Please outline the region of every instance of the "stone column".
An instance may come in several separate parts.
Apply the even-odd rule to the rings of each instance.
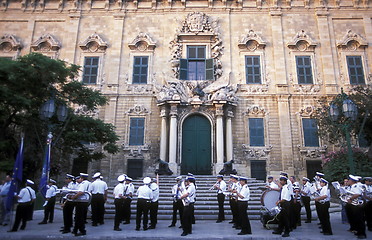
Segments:
[[[224,160],[224,140],[223,121],[223,104],[217,104],[215,105],[216,109],[216,161],[215,168],[216,174],[223,168]]]
[[[168,160],[167,159],[166,152],[167,154],[167,142],[168,144],[167,137],[167,119],[166,110],[164,106],[161,110],[161,115],[160,113],[161,119],[161,127],[160,146],[160,159],[164,161]]]
[[[174,172],[172,173],[177,174],[177,160],[176,162],[177,156],[177,108],[177,104],[171,104],[170,115],[170,124],[169,143],[169,168]]]
[[[232,127],[232,117],[234,117],[233,112],[229,110],[227,113],[226,126],[226,161],[231,161],[233,158],[233,144]]]

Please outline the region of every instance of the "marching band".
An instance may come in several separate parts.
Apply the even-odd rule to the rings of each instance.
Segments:
[[[274,180],[273,176],[268,176],[266,188],[262,198],[269,192],[278,192],[274,196],[275,204],[268,211],[278,222],[278,228],[274,229],[273,234],[280,234],[284,237],[289,237],[290,232],[301,226],[301,209],[303,205],[307,213],[305,223],[312,223],[312,213],[310,207],[311,200],[315,201],[316,210],[321,231],[325,235],[333,235],[329,212],[330,204],[330,185],[323,173],[317,172],[312,183],[308,177],[302,177],[302,186],[297,182],[294,176],[288,177],[287,173],[281,171],[279,179]],[[87,216],[88,206],[91,205],[92,215],[92,226],[99,224],[104,224],[104,204],[107,200],[107,184],[103,181],[100,172],[93,175],[93,182],[88,181],[88,174],[82,173],[76,177],[66,173],[66,185],[61,189],[57,188],[55,180],[50,179],[44,206],[44,220],[38,224],[52,223],[57,193],[63,193],[63,221],[64,225],[61,230],[63,234],[71,232],[76,236],[86,235],[85,227]],[[131,178],[123,174],[117,177],[118,182],[113,191],[115,210],[114,231],[121,231],[120,224],[130,224],[131,212],[131,203],[133,196],[137,195],[136,230],[139,232],[143,216],[143,230],[156,229],[159,201],[159,178],[152,179],[148,177],[143,178],[143,185],[138,188],[136,194]],[[332,182],[346,212],[344,221],[350,224],[349,231],[354,233],[358,239],[366,239],[366,228],[372,232],[372,177],[362,178],[358,176],[350,175],[343,185],[337,182]],[[228,196],[232,218],[233,228],[240,230],[239,235],[253,234],[247,212],[250,195],[250,191],[247,178],[231,175],[227,183],[223,180],[224,176],[218,174],[217,181],[209,190],[216,192],[218,205],[218,217],[216,222],[219,223],[225,220],[224,200]],[[176,227],[178,211],[182,230],[181,237],[192,233],[192,225],[195,219],[194,210],[197,189],[195,183],[195,177],[189,173],[183,181],[181,175],[175,178],[176,183],[172,186],[173,210],[172,222],[168,227]],[[18,197],[18,204],[15,221],[11,232],[16,231],[22,221],[21,229],[26,228],[26,223],[30,218],[30,207],[35,198],[35,192],[29,186],[22,189]],[[148,215],[150,215],[150,225],[148,228]],[[31,185],[32,181],[28,180],[26,184]],[[75,210],[75,218],[72,217]]]

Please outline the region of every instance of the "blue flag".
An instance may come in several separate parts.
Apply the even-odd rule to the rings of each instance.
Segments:
[[[45,153],[43,165],[42,173],[39,186],[39,190],[40,192],[43,196],[45,199],[46,194],[49,176],[50,168],[50,160],[51,146],[52,136],[50,132],[48,135],[47,144],[45,148]]]
[[[6,206],[6,210],[10,212],[12,208],[14,203],[15,198],[14,197],[16,193],[18,193],[20,185],[21,185],[23,178],[23,137],[22,135],[19,149],[14,166],[11,184],[9,190],[7,197]]]

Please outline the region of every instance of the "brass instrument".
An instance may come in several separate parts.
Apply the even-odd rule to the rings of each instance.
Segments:
[[[216,186],[219,185],[219,181],[215,181],[217,182],[208,190],[210,191],[216,189]]]
[[[83,194],[85,195],[85,199],[71,199],[79,192],[80,192],[79,190],[75,190],[64,188],[60,189],[57,189],[58,192],[63,194],[65,199],[68,201],[77,202],[85,202],[90,203],[91,201],[92,196],[90,192],[84,192]]]
[[[318,191],[314,191],[316,192],[312,192],[310,195],[310,199],[312,200],[316,200],[314,199],[320,197],[320,193]],[[323,199],[318,201],[320,204],[324,204],[326,201]]]
[[[348,192],[347,193],[341,194],[339,197],[343,202],[348,203],[349,199],[355,194]],[[352,205],[356,206],[360,206],[364,204],[364,201],[359,197],[354,199],[353,199],[351,203]]]

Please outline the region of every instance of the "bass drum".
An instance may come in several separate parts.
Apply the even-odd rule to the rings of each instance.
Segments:
[[[261,198],[261,203],[266,209],[270,211],[271,210],[276,207],[276,203],[279,199],[280,197],[280,193],[279,191],[271,190],[266,190],[262,193]]]

